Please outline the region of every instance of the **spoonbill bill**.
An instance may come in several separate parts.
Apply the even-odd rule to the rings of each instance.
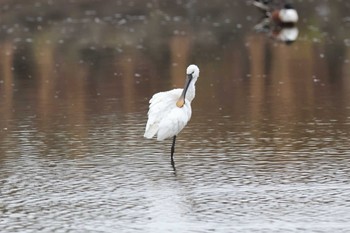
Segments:
[[[186,72],[186,81],[183,89],[180,88],[154,94],[150,100],[149,103],[148,119],[145,130],[144,137],[150,139],[157,135],[157,140],[160,141],[173,137],[171,149],[171,161],[174,166],[173,154],[174,156],[176,137],[186,125],[190,119],[192,114],[191,103],[195,96],[195,84],[199,76],[199,68],[193,64],[187,67]]]

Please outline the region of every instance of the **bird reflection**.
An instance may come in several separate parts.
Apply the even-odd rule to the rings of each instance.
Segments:
[[[288,45],[292,44],[293,42],[297,40],[299,32],[298,28],[296,26],[297,21],[298,23],[299,18],[298,14],[296,10],[291,4],[287,3],[280,7],[273,5],[272,1],[264,0],[253,0],[253,5],[257,7],[263,14],[263,18],[254,28],[255,31],[267,34],[271,38],[277,41],[282,42]]]

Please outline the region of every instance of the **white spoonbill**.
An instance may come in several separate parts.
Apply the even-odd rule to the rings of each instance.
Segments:
[[[186,75],[187,73],[185,85],[183,89],[180,88],[154,94],[149,103],[148,119],[145,130],[144,137],[149,139],[156,135],[158,141],[173,137],[173,141],[171,149],[171,161],[173,165],[173,153],[174,155],[176,137],[189,121],[192,113],[191,106],[191,102],[195,96],[195,84],[199,76],[199,68],[194,64],[187,66]]]

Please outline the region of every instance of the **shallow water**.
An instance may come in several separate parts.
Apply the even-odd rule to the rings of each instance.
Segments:
[[[321,1],[316,3],[299,1],[297,5],[303,14],[298,25],[300,33],[297,41],[288,46],[252,29],[261,16],[253,7],[239,1],[221,1],[211,5],[194,1],[185,7],[179,3],[165,2],[133,2],[115,1],[106,6],[93,1],[70,2],[71,11],[66,11],[64,4],[51,2],[35,3],[35,9],[23,2],[2,4],[4,19],[1,23],[0,96],[0,232],[250,232],[348,232],[350,228],[350,107],[350,39],[346,33],[349,28],[349,3]],[[148,100],[154,93],[183,85],[185,67],[190,63],[197,63],[201,70],[191,121],[177,139],[174,170],[170,162],[170,140],[159,142],[142,138],[147,118]],[[328,25],[333,22],[342,22],[336,30]],[[304,14],[312,9],[313,15]]]

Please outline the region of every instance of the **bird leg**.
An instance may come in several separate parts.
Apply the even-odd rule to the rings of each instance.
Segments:
[[[171,150],[171,159],[173,162],[173,155],[175,151],[175,146],[176,136],[174,136],[173,139]]]
[[[176,136],[174,136],[173,139],[173,141],[171,149],[171,164],[173,168],[174,171],[176,171],[175,165],[174,161],[173,156],[175,150],[175,146]]]

